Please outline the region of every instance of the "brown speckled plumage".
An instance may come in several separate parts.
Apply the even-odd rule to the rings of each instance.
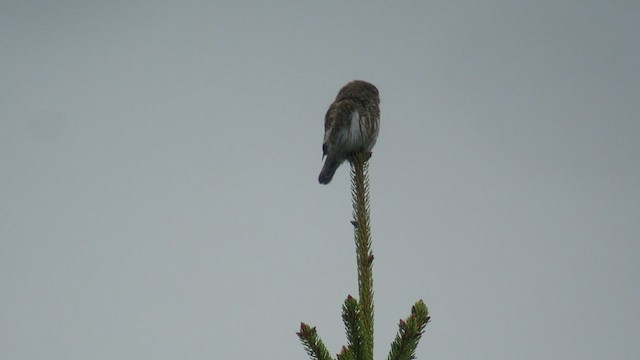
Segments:
[[[336,170],[352,153],[359,151],[370,152],[376,142],[379,129],[380,115],[379,105],[380,101],[377,87],[365,81],[355,80],[342,87],[335,100],[330,106],[325,116],[325,132],[323,144],[323,155],[327,157],[318,179],[321,184],[327,184],[331,181]]]

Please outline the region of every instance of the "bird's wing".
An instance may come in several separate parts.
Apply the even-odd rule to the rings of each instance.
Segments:
[[[329,107],[325,115],[325,119],[324,126],[325,133],[330,129],[332,121],[333,115],[335,112],[336,104],[334,101]]]
[[[323,154],[326,155],[330,144],[335,147],[335,146],[342,147],[347,139],[346,136],[351,125],[353,115],[357,110],[357,103],[350,99],[345,99],[331,104],[325,116],[325,134],[323,144]]]
[[[332,128],[341,128],[348,127],[351,122],[351,118],[354,112],[357,111],[357,103],[349,98],[344,100],[338,101],[331,104],[325,116],[325,133],[329,131]]]

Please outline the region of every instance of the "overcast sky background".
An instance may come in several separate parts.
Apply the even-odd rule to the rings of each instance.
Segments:
[[[425,1],[421,2],[201,1],[2,1],[0,5],[0,356],[5,359],[307,359],[295,334],[301,320],[315,326],[333,355],[346,342],[339,309],[347,294],[357,295],[348,169],[344,164],[329,186],[318,185],[324,113],[341,86],[355,78],[377,84],[381,95],[381,132],[370,164],[374,263],[376,358],[385,359],[399,321],[421,297],[433,315],[417,351],[418,359],[636,359],[640,357],[640,65],[640,1]]]

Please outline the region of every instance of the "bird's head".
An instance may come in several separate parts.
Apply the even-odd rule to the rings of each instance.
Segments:
[[[337,101],[348,99],[356,100],[361,102],[365,102],[372,101],[376,104],[380,102],[378,90],[374,85],[368,82],[360,80],[354,80],[343,86],[338,93],[336,100]]]

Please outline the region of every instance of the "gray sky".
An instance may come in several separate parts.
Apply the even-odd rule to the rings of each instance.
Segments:
[[[115,1],[3,1],[0,5],[0,353],[3,359],[307,359],[295,333],[301,320],[316,326],[333,355],[346,343],[339,308],[347,294],[357,295],[348,170],[343,164],[330,186],[318,185],[324,113],[340,87],[352,79],[370,80],[381,90],[382,129],[370,164],[376,313],[376,358],[385,359],[399,319],[408,316],[411,304],[422,297],[433,315],[417,353],[420,359],[627,359],[639,358],[640,312],[640,144],[640,4],[636,1],[578,1],[309,2]]]

